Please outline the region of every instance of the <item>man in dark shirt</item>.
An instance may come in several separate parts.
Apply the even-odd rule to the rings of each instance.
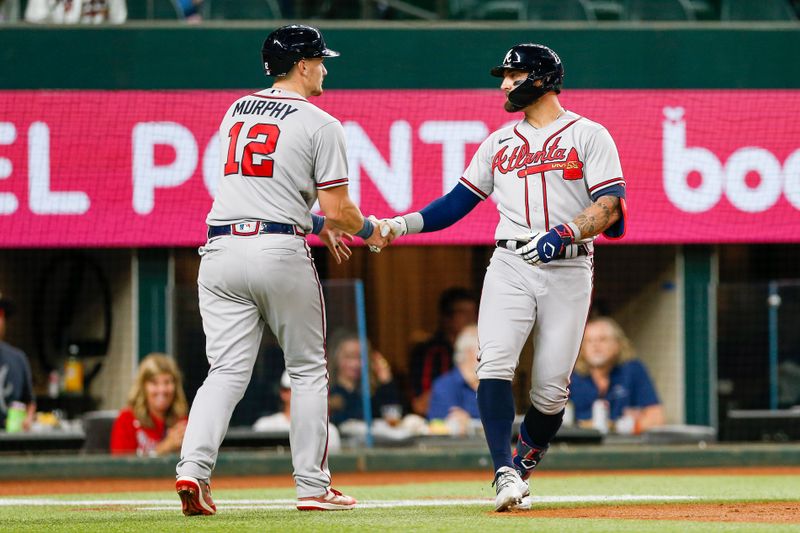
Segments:
[[[23,402],[26,406],[26,417],[23,423],[23,430],[29,430],[35,414],[36,408],[32,385],[31,370],[25,353],[3,341],[6,331],[6,320],[12,311],[12,303],[0,295],[0,429],[5,429],[8,411],[13,402]]]
[[[454,287],[444,291],[439,297],[439,327],[430,339],[415,346],[412,350],[410,360],[410,380],[412,410],[419,415],[427,416],[429,405],[431,388],[434,380],[451,369],[453,360],[453,346],[458,335],[467,326],[477,322],[477,299],[471,291],[461,287]]]

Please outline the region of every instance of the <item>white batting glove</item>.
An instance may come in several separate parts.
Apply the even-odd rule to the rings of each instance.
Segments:
[[[573,244],[574,240],[574,230],[565,225],[558,225],[545,232],[534,234],[530,242],[517,250],[516,253],[522,257],[524,261],[532,265],[536,265],[540,263],[548,263],[563,256],[566,247]]]
[[[515,253],[521,257],[527,263],[535,266],[541,262],[537,245],[539,241],[545,234],[543,233],[536,233],[527,236],[531,240],[523,246],[516,249]]]
[[[400,216],[397,216],[391,219],[384,219],[380,222],[387,224],[390,228],[395,238],[406,235],[408,232],[408,228],[407,223],[404,217]]]

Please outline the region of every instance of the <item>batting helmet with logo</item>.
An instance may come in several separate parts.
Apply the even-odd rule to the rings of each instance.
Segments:
[[[262,58],[266,75],[271,76],[285,76],[296,63],[302,59],[340,56],[338,52],[328,49],[320,31],[314,27],[303,25],[287,25],[273,31],[266,39],[262,47]]]
[[[557,94],[560,93],[564,76],[564,68],[558,55],[551,49],[543,45],[527,43],[517,45],[511,48],[505,56],[502,64],[491,69],[491,75],[498,77],[503,77],[507,69],[523,70],[529,72],[528,77],[508,93],[508,100],[516,110],[523,109],[537,100],[548,92],[553,91]],[[540,80],[540,85],[536,85],[536,80]]]

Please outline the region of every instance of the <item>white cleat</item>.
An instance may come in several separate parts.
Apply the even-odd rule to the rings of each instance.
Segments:
[[[530,496],[531,495],[523,496],[523,497],[520,503],[512,506],[510,509],[516,511],[523,511],[530,510],[532,506],[532,500]]]
[[[345,495],[329,486],[323,495],[314,497],[308,497],[298,498],[296,506],[298,510],[305,511],[324,511],[351,510],[355,508],[357,502],[354,498]]]
[[[496,489],[495,512],[504,512],[522,505],[525,497],[529,495],[529,491],[528,484],[522,480],[516,469],[509,467],[501,467],[496,473],[494,484]],[[527,502],[530,504],[530,497]]]

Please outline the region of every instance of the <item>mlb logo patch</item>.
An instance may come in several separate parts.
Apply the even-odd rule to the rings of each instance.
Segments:
[[[258,234],[260,222],[241,222],[233,225],[233,234],[235,235],[246,236]]]

